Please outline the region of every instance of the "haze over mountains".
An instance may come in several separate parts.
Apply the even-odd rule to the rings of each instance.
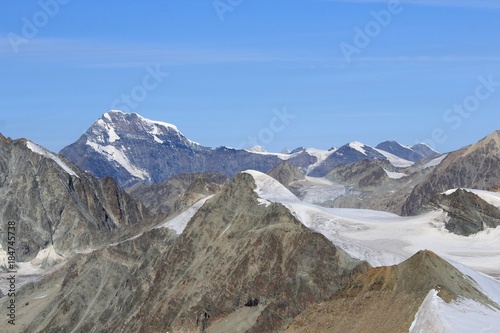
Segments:
[[[101,117],[79,140],[56,154],[26,139],[14,140],[0,136],[0,199],[1,264],[0,305],[2,309],[15,300],[16,326],[0,320],[1,332],[403,332],[493,332],[500,324],[500,163],[500,132],[494,132],[476,144],[442,155],[424,145],[404,146],[391,140],[372,147],[355,141],[328,151],[306,148],[278,154],[267,152],[205,147],[188,139],[173,125],[113,110]],[[16,223],[16,297],[10,297],[8,292],[8,220]]]

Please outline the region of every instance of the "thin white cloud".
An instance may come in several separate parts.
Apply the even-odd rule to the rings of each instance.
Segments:
[[[173,66],[178,65],[191,65],[229,63],[262,62],[295,62],[299,61],[306,62],[331,61],[331,58],[320,58],[308,55],[298,55],[287,50],[283,51],[272,49],[257,50],[253,49],[234,49],[222,47],[202,48],[196,48],[182,45],[168,46],[141,44],[113,44],[102,41],[90,41],[35,38],[20,46],[17,54],[13,49],[8,38],[0,37],[0,59],[11,59],[32,62],[73,62],[82,63],[85,67],[102,68],[141,67],[147,64],[156,63]]]
[[[431,62],[500,62],[500,56],[466,56],[448,55],[436,56],[432,55],[409,56],[403,56],[391,56],[369,57],[360,57],[356,58],[356,62],[412,62],[416,63]],[[345,58],[337,57],[336,60],[339,61],[345,61]]]
[[[111,44],[102,41],[98,42],[58,39],[49,39],[35,38],[27,43],[17,54],[13,51],[7,38],[0,37],[0,60],[10,60],[31,63],[45,62],[72,63],[84,68],[141,68],[153,63],[168,66],[251,63],[266,63],[278,62],[292,64],[304,64],[308,66],[333,67],[346,67],[345,57],[315,56],[305,53],[264,49],[259,50],[251,49],[215,47],[211,48],[196,48],[184,46],[164,46],[141,44]],[[391,54],[372,57],[356,57],[356,63],[388,63],[463,62],[490,62],[500,63],[500,57],[488,55],[466,55],[426,54],[411,56],[399,51],[392,51]]]
[[[500,9],[500,1],[496,0],[399,0],[399,3],[406,5],[433,6],[431,7],[458,7],[465,8],[488,9]],[[318,1],[336,2],[351,3],[389,3],[389,0],[315,0]]]

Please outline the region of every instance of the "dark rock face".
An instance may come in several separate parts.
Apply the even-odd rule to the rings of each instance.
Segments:
[[[424,209],[428,208],[435,209],[442,209],[447,213],[450,219],[445,226],[449,231],[460,235],[467,236],[474,234],[487,228],[497,228],[500,224],[500,210],[483,200],[475,194],[462,189],[459,189],[449,195],[441,194],[434,196],[428,204],[424,206]]]
[[[29,310],[31,321],[20,327],[26,331],[49,332],[63,332],[73,329],[88,331],[97,325],[110,332],[208,332],[225,318],[236,316],[239,330],[250,332],[268,332],[281,331],[292,318],[312,304],[323,301],[344,286],[351,276],[369,269],[367,264],[350,257],[322,236],[309,230],[296,220],[288,210],[280,204],[260,205],[253,190],[255,186],[252,176],[240,173],[224,190],[205,203],[188,224],[182,235],[174,237],[165,229],[152,229],[138,238],[73,258],[63,269],[23,290],[18,299],[20,305],[28,302],[32,305],[19,309],[18,316],[24,319]],[[46,295],[42,302],[33,301],[32,294],[36,290]]]
[[[305,175],[296,167],[287,161],[284,161],[278,165],[269,172],[268,174],[272,177],[277,180],[286,187],[292,182],[305,179]]]
[[[444,160],[421,182],[415,186],[412,192],[406,201],[402,209],[403,215],[413,215],[418,213],[423,204],[427,203],[436,193],[441,193],[449,189],[458,188],[471,188],[485,190],[489,189],[500,184],[500,131],[496,131],[483,139],[477,143],[448,154]]]
[[[0,220],[5,222],[0,225],[2,248],[6,248],[7,232],[4,232],[8,221],[14,221],[16,225],[18,256],[18,261],[27,261],[33,259],[40,250],[53,244],[57,253],[64,255],[101,246],[109,242],[136,233],[154,220],[146,208],[119,188],[113,179],[109,177],[99,180],[81,171],[74,165],[54,154],[47,156],[50,152],[23,139],[14,141],[0,137],[0,197],[2,201],[0,208]],[[57,159],[69,169],[65,171],[54,159]],[[43,154],[32,151],[30,147],[43,152]]]
[[[362,160],[385,159],[387,158],[372,148],[368,146],[364,145],[363,148],[365,150],[365,154],[356,149],[350,146],[352,144],[346,144],[338,149],[327,157],[321,164],[309,173],[310,176],[317,177],[322,177],[326,176],[329,172],[339,165],[348,164]]]
[[[303,171],[307,169],[310,165],[312,165],[317,162],[318,159],[314,156],[312,156],[305,151],[299,151],[294,154],[295,155],[286,161]]]
[[[281,161],[275,156],[251,153],[245,150],[238,150],[225,147],[221,147],[214,149],[202,146],[189,140],[173,125],[149,120],[134,113],[128,114],[118,111],[113,111],[105,114],[84,134],[74,143],[62,149],[60,153],[82,169],[88,171],[98,177],[111,176],[123,187],[128,187],[138,182],[151,183],[160,183],[182,173],[211,172],[217,172],[232,178],[236,173],[248,169],[252,169],[267,172]]]
[[[421,160],[425,158],[434,157],[440,154],[430,148],[424,144],[419,144],[409,147],[403,146],[395,141],[386,141],[377,145],[376,148],[383,150],[406,160],[416,162]]]

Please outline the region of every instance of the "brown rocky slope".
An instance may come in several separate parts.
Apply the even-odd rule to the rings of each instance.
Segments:
[[[430,290],[438,290],[438,295],[447,303],[460,297],[472,299],[494,307],[499,308],[483,294],[476,289],[473,281],[431,251],[421,251],[404,262],[396,266],[374,268],[354,278],[351,283],[335,294],[326,302],[312,306],[296,317],[285,332],[290,333],[326,332],[333,333],[357,333],[361,332],[380,333],[391,333],[408,332],[418,310]]]

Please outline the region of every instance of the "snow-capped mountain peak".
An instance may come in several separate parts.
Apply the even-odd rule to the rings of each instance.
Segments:
[[[367,154],[364,148],[365,146],[367,146],[362,143],[357,141],[353,141],[348,144],[349,146],[350,147],[356,150],[364,155],[368,155]]]
[[[282,160],[275,155],[261,152],[257,153],[244,150],[229,149],[220,147],[215,149],[202,146],[183,135],[175,125],[160,121],[151,120],[135,113],[127,113],[117,110],[111,110],[103,115],[73,144],[61,150],[61,154],[65,156],[81,168],[90,172],[98,177],[111,176],[117,180],[121,186],[126,187],[138,182],[151,183],[161,182],[180,173],[193,172],[218,171],[231,176],[250,167],[268,171]]]
[[[267,153],[267,151],[261,146],[257,145],[246,149],[247,151],[252,152],[263,153]]]

